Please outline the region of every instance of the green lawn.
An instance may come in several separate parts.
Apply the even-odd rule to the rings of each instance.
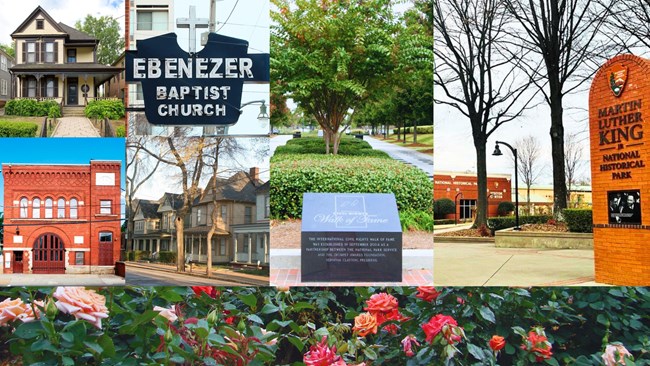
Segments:
[[[433,149],[433,134],[421,134],[421,133],[417,135],[417,144],[413,144],[413,134],[406,133],[406,143],[397,140],[397,135],[390,135],[388,139],[384,140],[384,141],[402,146],[416,150],[425,153],[432,153]]]

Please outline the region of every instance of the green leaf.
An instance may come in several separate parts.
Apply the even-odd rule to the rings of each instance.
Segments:
[[[257,297],[253,294],[241,294],[236,296],[245,304],[252,309],[252,308],[256,307],[257,301]]]
[[[63,340],[67,342],[74,343],[74,336],[72,333],[66,332],[64,332],[60,334],[60,335],[62,339]]]
[[[103,348],[96,342],[92,341],[84,341],[83,344],[98,354],[100,354],[103,352]]]
[[[485,354],[481,348],[473,344],[469,343],[467,346],[468,350],[469,353],[475,358],[480,361],[483,361],[485,358]]]
[[[375,351],[370,348],[367,348],[363,350],[364,354],[367,358],[371,360],[375,360],[377,357],[377,355]]]
[[[34,322],[23,323],[17,327],[13,334],[16,337],[24,339],[31,339],[39,336],[44,333],[44,329],[40,321],[32,321]]]
[[[97,339],[97,343],[102,347],[103,351],[102,355],[108,357],[113,357],[116,355],[115,348],[112,338],[105,334],[103,334]]]
[[[65,366],[74,366],[75,364],[74,360],[71,358],[67,356],[63,356],[62,359],[62,364]]]
[[[181,356],[177,355],[175,355],[169,358],[170,362],[176,363],[178,364],[182,364],[185,362],[185,358]]]
[[[494,323],[496,322],[494,313],[493,312],[491,309],[485,306],[482,306],[480,310],[480,314],[482,318],[492,323]]]
[[[297,302],[297,303],[293,305],[293,308],[296,312],[299,311],[306,309],[310,309],[310,310],[315,308],[312,304],[304,302]]]
[[[545,359],[545,363],[549,365],[556,366],[560,366],[558,362],[558,361],[553,358],[551,358],[546,360]]]
[[[247,316],[247,319],[256,323],[260,324],[264,324],[263,320],[258,316],[254,314],[251,314]]]
[[[47,351],[55,353],[60,353],[60,350],[53,346],[51,342],[47,339],[40,339],[31,344],[31,350],[35,352],[43,351]]]
[[[272,304],[265,304],[261,311],[263,315],[264,314],[270,314],[275,313],[279,311],[279,307],[276,306]]]
[[[305,344],[300,338],[293,336],[289,335],[288,337],[287,335],[287,340],[293,345],[301,352],[302,352],[305,346]]]

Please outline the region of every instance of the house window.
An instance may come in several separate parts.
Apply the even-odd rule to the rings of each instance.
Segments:
[[[76,63],[77,55],[76,49],[68,49],[67,52],[67,63]]]
[[[0,69],[4,71],[7,71],[7,59],[4,55],[0,55]]]
[[[168,11],[137,11],[137,30],[143,30],[164,31],[168,30]]]
[[[39,30],[43,30],[44,28],[44,20],[42,19],[37,19],[36,22],[36,29]]]
[[[55,78],[47,78],[45,82],[45,89],[44,96],[53,98],[58,96],[58,86]]]
[[[27,218],[28,216],[28,201],[26,197],[24,197],[20,199],[20,218]]]
[[[219,249],[220,249],[219,252],[220,255],[225,256],[226,254],[226,240],[225,238],[221,238]]]
[[[65,218],[65,199],[61,198],[59,198],[57,202],[57,218]]]
[[[99,242],[102,243],[109,243],[113,241],[112,235],[113,236],[112,232],[100,232],[99,235]]]
[[[252,223],[252,207],[248,206],[249,207],[245,207],[245,212],[244,223],[247,224]]]
[[[8,93],[7,81],[3,79],[1,79],[0,82],[0,95],[6,96]]]
[[[45,218],[52,218],[53,216],[53,210],[52,212],[53,206],[53,200],[50,198],[46,198],[45,205]]]
[[[142,100],[144,99],[143,94],[142,84],[141,83],[137,83],[136,86],[136,100]]]
[[[36,61],[36,43],[34,42],[27,42],[25,43],[26,51],[25,49],[26,59],[26,63],[35,63]]]
[[[37,82],[35,78],[29,78],[27,84],[27,97],[31,98],[35,98],[36,96],[36,86]]]
[[[227,206],[221,206],[221,218],[224,223],[227,221]]]
[[[54,63],[55,61],[55,46],[54,42],[48,42],[44,44],[45,48],[45,58],[44,62],[47,63]]]
[[[111,203],[113,203],[109,200],[100,200],[100,214],[110,214],[112,213],[111,208]]]
[[[265,201],[264,218],[269,218],[270,214],[270,198],[267,194],[264,199]]]
[[[83,265],[84,263],[84,252],[75,252],[75,265]]]
[[[32,208],[32,218],[36,218],[36,219],[40,218],[40,210],[41,202],[39,198],[35,198],[33,199]]]
[[[78,203],[77,199],[73,198],[70,201],[70,218],[75,219],[79,218],[78,217]]]

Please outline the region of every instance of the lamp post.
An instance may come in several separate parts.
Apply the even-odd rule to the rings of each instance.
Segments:
[[[516,223],[514,230],[518,231],[521,230],[519,223],[519,217],[518,208],[519,204],[518,195],[518,160],[517,149],[513,147],[509,144],[505,142],[500,141],[496,141],[495,149],[492,155],[495,156],[499,156],[503,155],[499,147],[499,144],[505,145],[507,147],[511,150],[514,156],[515,164],[515,213]]]
[[[455,197],[454,201],[455,205],[454,209],[455,221],[455,225],[457,225],[457,221],[458,209],[457,200],[460,195],[462,198],[462,192],[458,192]]]

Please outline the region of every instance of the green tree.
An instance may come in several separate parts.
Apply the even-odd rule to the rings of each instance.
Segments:
[[[344,121],[349,112],[361,106],[375,85],[380,82],[393,67],[391,58],[394,41],[393,35],[396,28],[390,0],[372,0],[361,2],[316,0],[271,0],[278,10],[272,12],[271,16],[276,25],[272,28],[271,48],[283,50],[273,54],[271,60],[271,78],[285,83],[272,85],[274,93],[288,95],[308,114],[314,116],[323,130],[326,144],[326,152],[337,154]]]
[[[103,16],[96,18],[91,15],[87,15],[83,22],[78,20],[75,24],[75,28],[94,37],[99,40],[97,51],[97,62],[101,64],[108,65],[112,64],[120,54],[124,47],[124,40],[121,36],[119,25],[117,20],[108,16]]]
[[[0,48],[10,56],[14,58],[15,58],[15,48],[14,43],[8,45],[2,44],[0,44]]]

